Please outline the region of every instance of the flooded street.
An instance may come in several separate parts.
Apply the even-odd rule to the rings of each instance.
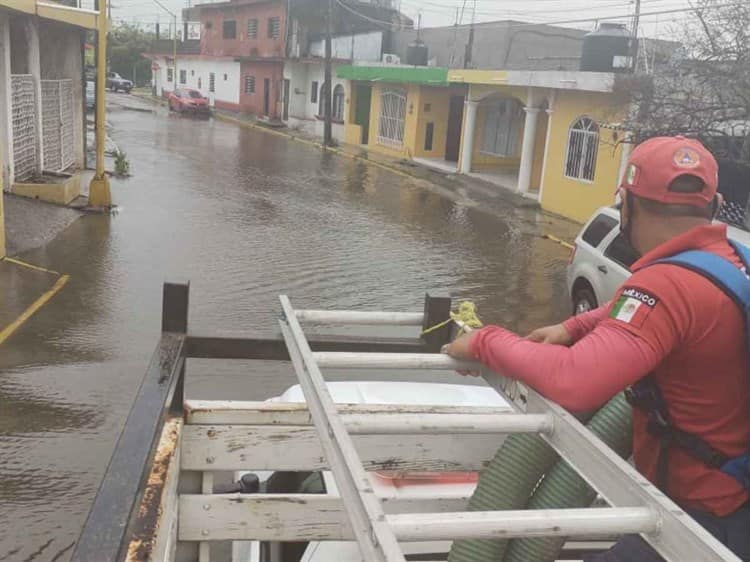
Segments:
[[[577,227],[532,210],[509,207],[502,216],[462,206],[424,187],[424,183],[276,136],[218,121],[195,121],[166,114],[117,110],[110,113],[111,136],[129,156],[133,178],[112,182],[113,197],[121,209],[115,216],[84,216],[47,246],[20,256],[23,260],[70,275],[67,286],[0,348],[0,560],[15,562],[66,560],[82,525],[157,340],[160,327],[162,281],[191,281],[190,325],[193,332],[266,332],[275,329],[279,293],[288,294],[296,307],[401,310],[421,310],[425,290],[432,289],[475,300],[484,322],[500,323],[521,331],[561,319],[570,310],[563,279],[569,251],[540,237],[548,232],[570,240]],[[187,395],[211,398],[264,399],[296,382],[290,368],[241,362],[220,365],[192,360],[187,369]],[[33,300],[52,283],[21,271],[6,293]]]

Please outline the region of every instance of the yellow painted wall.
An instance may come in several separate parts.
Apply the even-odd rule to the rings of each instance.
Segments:
[[[477,109],[477,115],[474,140],[474,148],[472,158],[472,170],[477,171],[490,171],[494,169],[501,169],[518,167],[520,160],[520,151],[523,127],[520,127],[517,148],[518,154],[512,158],[505,158],[481,153],[482,140],[484,132],[485,112],[484,104],[480,103]],[[526,104],[527,94],[527,89],[519,87],[511,86],[476,84],[470,84],[467,99],[481,102],[489,97],[514,97],[522,104]],[[462,133],[461,144],[459,148],[459,155],[463,152],[463,133],[465,126],[466,112],[465,110],[461,129]],[[467,73],[481,77],[485,75],[476,74],[484,71],[469,71]],[[459,71],[450,71],[449,76],[453,73]],[[466,169],[461,172],[467,173]],[[496,71],[486,71],[492,73]]]
[[[418,114],[414,156],[421,157],[444,158],[447,138],[448,121],[450,110],[451,89],[447,88],[422,87],[419,107],[414,109]],[[430,122],[434,123],[432,150],[425,150],[425,142],[427,126]],[[430,104],[430,112],[426,111],[426,106]]]
[[[400,85],[375,83],[372,89],[372,98],[370,118],[369,149],[397,158],[410,158],[414,156],[418,126],[418,111],[421,101],[421,87],[416,84],[406,84]],[[386,89],[397,89],[405,91],[407,95],[403,146],[399,149],[377,143],[380,106],[380,96]]]
[[[523,114],[521,118],[521,125],[518,131],[518,137],[516,141],[516,154],[508,157],[504,157],[482,152],[485,125],[487,121],[488,103],[480,103],[477,109],[477,118],[475,130],[474,146],[474,150],[472,158],[472,169],[475,171],[489,171],[501,169],[516,168],[520,165],[520,157],[523,134]]]
[[[5,234],[4,211],[3,201],[4,197],[3,175],[4,174],[0,173],[0,260],[6,256],[6,238]],[[2,170],[2,161],[0,161],[0,170]]]
[[[617,108],[612,105],[612,97],[606,94],[569,91],[558,91],[550,121],[551,132],[545,172],[543,180],[541,205],[544,209],[567,217],[580,222],[585,222],[598,207],[612,204],[614,200],[614,191],[617,185],[621,154],[621,147],[615,148],[616,141],[621,132],[600,128],[600,140],[593,183],[566,178],[564,169],[569,128],[580,116],[589,116],[599,122],[617,121]]]
[[[13,184],[13,193],[20,196],[46,201],[63,205],[67,205],[80,195],[80,184],[81,178],[79,174],[74,174],[65,180],[61,178],[58,182],[52,183],[35,183],[31,184],[17,183]]]

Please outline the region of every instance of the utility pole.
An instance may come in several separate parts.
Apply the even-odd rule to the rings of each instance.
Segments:
[[[177,90],[178,78],[177,47],[177,18],[176,14],[172,14],[173,16],[174,25],[173,48],[173,59],[174,75],[173,90]]]
[[[476,0],[474,0],[473,7],[472,20],[470,28],[469,37],[465,52],[464,61],[464,68],[470,68],[472,63],[473,53],[473,49],[475,30],[476,2]]]
[[[326,23],[325,54],[324,86],[323,90],[324,116],[324,146],[330,146],[333,144],[332,139],[332,117],[331,113],[332,89],[332,54],[333,0],[328,0]]]
[[[107,17],[107,0],[97,0],[97,70],[95,104],[96,111],[95,130],[96,154],[96,172],[89,185],[89,196],[88,205],[94,207],[111,207],[112,203],[109,179],[105,172],[104,162],[106,109],[105,90],[107,58],[107,33],[109,21]]]
[[[632,63],[632,67],[633,71],[637,71],[638,50],[639,36],[639,28],[641,9],[641,0],[635,0],[635,12],[633,20],[633,26],[631,51]]]

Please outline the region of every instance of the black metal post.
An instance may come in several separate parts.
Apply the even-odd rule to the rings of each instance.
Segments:
[[[423,330],[429,330],[434,327],[450,318],[451,306],[451,297],[442,295],[436,297],[427,292],[425,298]],[[450,321],[439,328],[430,331],[421,335],[425,345],[425,351],[429,353],[435,353],[439,352],[442,346],[451,341],[452,327]]]

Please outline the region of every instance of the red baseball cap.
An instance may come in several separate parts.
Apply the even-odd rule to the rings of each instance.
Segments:
[[[620,186],[639,197],[667,204],[686,204],[704,208],[713,201],[718,189],[718,165],[713,155],[698,140],[677,137],[654,137],[640,144],[632,151]],[[701,191],[693,193],[681,193],[668,190],[670,185],[677,177],[684,175],[694,176],[702,180],[704,187]]]

